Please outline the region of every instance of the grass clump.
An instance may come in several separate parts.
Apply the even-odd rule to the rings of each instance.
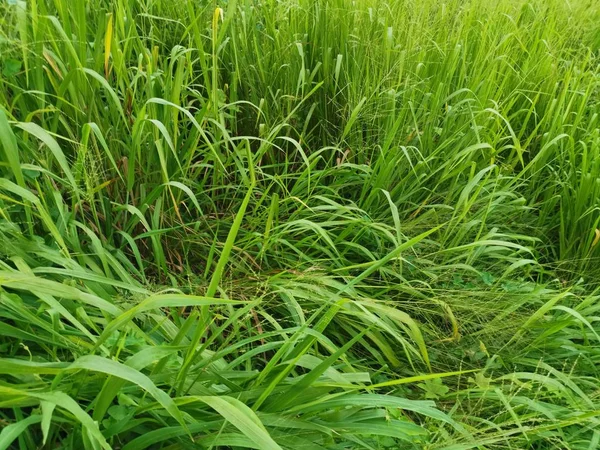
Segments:
[[[598,286],[600,249],[599,6],[590,1],[530,0],[419,2],[400,0],[230,0],[226,2],[99,0],[76,2],[42,0],[2,2],[0,15],[0,449],[174,449],[178,448],[443,449],[557,448],[591,450],[600,445]]]

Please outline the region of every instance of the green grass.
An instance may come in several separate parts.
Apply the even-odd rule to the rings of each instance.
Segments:
[[[547,449],[594,450],[600,446],[600,33],[600,3],[586,0],[415,1],[409,0],[134,0],[21,0],[0,2],[0,449],[447,449]]]

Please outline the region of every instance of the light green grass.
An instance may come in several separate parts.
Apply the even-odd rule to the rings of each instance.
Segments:
[[[600,7],[595,1],[535,0],[466,1],[354,0],[104,1],[28,0],[0,4],[0,449],[413,449],[596,449],[600,444],[598,277],[600,270]]]

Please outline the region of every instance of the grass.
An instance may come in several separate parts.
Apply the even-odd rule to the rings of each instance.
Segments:
[[[37,0],[0,3],[0,449],[378,449],[596,449],[600,444],[600,318],[600,125],[600,7],[593,1],[536,0],[466,1],[355,0],[92,1]]]

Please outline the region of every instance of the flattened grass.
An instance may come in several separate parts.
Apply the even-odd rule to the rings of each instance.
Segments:
[[[305,0],[224,2],[96,0],[87,3],[42,0],[0,4],[0,448],[260,448],[434,448],[455,449],[546,448],[595,449],[598,445],[598,265],[600,246],[600,135],[598,130],[600,9],[594,2],[523,0],[448,2]]]

